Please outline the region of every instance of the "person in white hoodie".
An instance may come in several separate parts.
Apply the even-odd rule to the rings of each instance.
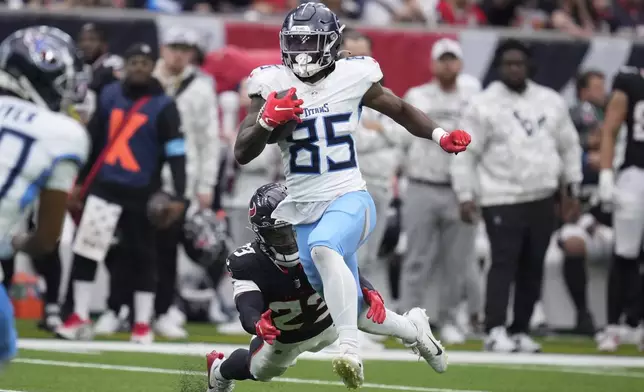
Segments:
[[[187,146],[187,177],[186,198],[199,209],[210,209],[212,205],[214,188],[217,178],[219,147],[219,125],[218,110],[214,84],[212,79],[202,74],[192,63],[195,49],[199,44],[199,35],[196,31],[176,26],[168,31],[161,49],[161,58],[158,62],[153,75],[161,82],[167,94],[174,97],[180,112]],[[168,230],[158,233],[158,247],[159,261],[165,265],[160,270],[155,309],[158,318],[155,327],[157,332],[169,338],[185,338],[188,334],[166,314],[174,301],[177,276],[177,246],[181,233],[182,225],[176,225]]]
[[[421,139],[411,138],[405,146],[406,156],[405,174],[409,184],[403,197],[402,222],[408,241],[407,253],[402,263],[400,305],[404,310],[426,304],[428,281],[439,273],[440,279],[433,279],[439,284],[438,321],[441,325],[441,339],[449,344],[464,343],[465,335],[456,326],[455,310],[462,299],[467,277],[479,275],[476,269],[474,248],[475,226],[461,221],[459,214],[459,205],[452,186],[451,163],[455,157],[443,154],[441,149],[434,144]],[[431,53],[434,78],[431,82],[410,89],[404,98],[447,127],[462,129],[462,114],[468,102],[480,89],[480,83],[461,77],[463,52],[457,41],[445,38],[438,41],[433,45]],[[470,294],[476,300],[480,301],[482,295]],[[476,314],[477,308],[469,311]]]
[[[388,267],[385,261],[378,258],[378,253],[386,227],[386,216],[393,197],[393,183],[395,174],[400,162],[401,142],[403,138],[400,128],[384,115],[369,108],[362,108],[360,123],[355,135],[357,152],[360,156],[360,169],[369,191],[374,201],[378,215],[383,219],[378,219],[374,230],[365,244],[358,253],[359,263],[362,275],[377,285],[386,304],[392,300],[388,282]],[[354,30],[345,29],[343,39],[342,49],[346,51],[345,55],[352,56],[372,56],[371,49],[371,42],[369,38]]]

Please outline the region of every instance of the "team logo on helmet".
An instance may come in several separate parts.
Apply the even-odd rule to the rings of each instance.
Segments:
[[[256,214],[256,206],[254,202],[251,202],[251,207],[249,209],[249,217],[251,218],[255,216]]]

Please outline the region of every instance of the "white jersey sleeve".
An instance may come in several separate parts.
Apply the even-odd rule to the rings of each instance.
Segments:
[[[289,74],[291,71],[283,65],[266,65],[254,69],[250,74],[247,81],[247,91],[249,97],[256,96],[260,96],[265,99],[266,99],[271,92],[286,90],[293,86],[293,77]]]
[[[70,160],[66,160],[56,164],[53,168],[48,181],[43,188],[54,190],[57,190],[67,192],[72,188],[75,179],[80,169],[79,165],[77,163]]]
[[[343,59],[336,62],[336,72],[341,75],[347,85],[351,85],[353,94],[361,99],[364,94],[369,90],[374,83],[378,83],[383,79],[383,75],[379,63],[371,57],[365,56],[357,56]]]

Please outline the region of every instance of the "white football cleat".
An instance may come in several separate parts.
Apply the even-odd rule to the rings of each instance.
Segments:
[[[343,353],[333,359],[332,362],[334,372],[340,377],[345,385],[349,389],[358,389],[364,384],[364,374],[362,360],[358,354],[350,350],[345,350]]]
[[[465,343],[466,339],[465,335],[461,331],[459,328],[452,324],[448,323],[442,326],[440,330],[440,335],[441,341],[447,344],[461,344]]]
[[[137,323],[132,327],[131,338],[131,342],[142,344],[151,344],[154,340],[154,334],[152,330],[148,324],[142,323]]]
[[[107,336],[112,335],[119,331],[121,322],[113,310],[109,310],[101,314],[94,326],[94,333],[97,335],[102,335]]]
[[[521,334],[516,334],[511,337],[515,341],[516,347],[516,351],[526,353],[536,353],[541,352],[542,347],[539,343],[535,341],[528,335],[524,333],[519,333]]]
[[[174,340],[179,339],[186,339],[188,335],[187,331],[183,327],[176,323],[176,320],[172,318],[167,314],[164,314],[159,317],[154,324],[154,328],[157,333],[164,337],[168,339]]]
[[[207,392],[232,392],[234,388],[234,380],[226,380],[221,377],[217,377],[218,369],[224,361],[224,354],[214,351],[210,352],[212,353],[206,355],[208,376],[208,387]]]
[[[168,310],[166,314],[168,316],[178,325],[183,327],[186,323],[187,322],[187,318],[185,314],[176,306],[172,305]]]
[[[66,319],[64,323],[57,328],[55,332],[56,336],[62,339],[69,340],[91,340],[93,337],[93,333],[90,320],[84,320],[74,312]]]
[[[487,351],[505,353],[509,353],[517,351],[517,343],[508,336],[506,328],[503,326],[499,326],[492,329],[486,337],[484,341],[484,350]]]
[[[228,323],[217,326],[217,332],[224,335],[243,335],[247,334],[238,318]]]
[[[598,351],[605,352],[615,352],[618,348],[620,344],[620,327],[616,325],[607,325],[604,330],[598,333],[596,338]]]
[[[435,338],[432,333],[428,317],[425,310],[420,308],[413,308],[403,315],[416,326],[418,332],[416,341],[411,343],[405,343],[406,346],[410,348],[427,362],[436,372],[441,373],[446,372],[448,364],[447,354],[440,341]]]

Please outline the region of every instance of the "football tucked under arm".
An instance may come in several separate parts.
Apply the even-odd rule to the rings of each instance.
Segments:
[[[277,126],[271,133],[268,140],[267,144],[273,144],[285,139],[292,134],[297,127],[298,121],[292,120],[284,124]],[[286,96],[288,90],[284,90],[277,93],[276,96],[278,98],[282,98]],[[293,94],[293,98],[294,100],[298,99],[296,94]]]

